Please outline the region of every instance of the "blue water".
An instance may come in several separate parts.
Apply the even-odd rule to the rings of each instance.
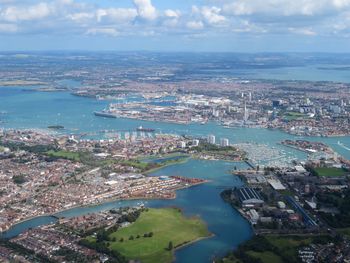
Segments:
[[[149,158],[144,159],[141,161],[146,162],[159,163],[163,163],[169,161],[175,161],[180,160],[186,158],[185,154],[180,156],[174,156],[158,158],[155,159]]]
[[[256,79],[279,80],[289,80],[312,81],[327,81],[349,83],[350,81],[350,77],[349,70],[336,70],[334,66],[335,65],[321,64],[314,65],[291,67],[264,68],[258,69],[243,69],[236,71],[241,77],[244,76],[249,79]],[[321,68],[328,67],[331,69],[326,70]]]
[[[51,92],[53,93],[23,91],[22,87],[0,88],[0,112],[4,111],[8,113],[0,116],[0,127],[9,128],[35,128],[46,129],[48,126],[57,124],[62,125],[67,129],[63,132],[72,133],[88,133],[92,136],[98,137],[105,136],[99,132],[106,130],[114,130],[118,131],[133,130],[140,126],[154,128],[159,132],[182,134],[205,137],[209,134],[214,134],[219,138],[229,138],[231,142],[254,142],[265,143],[275,147],[281,148],[288,152],[294,157],[304,159],[305,154],[277,144],[286,138],[293,139],[301,137],[292,136],[280,131],[263,129],[240,128],[226,129],[214,123],[209,123],[205,125],[195,124],[184,125],[125,119],[112,119],[97,117],[93,115],[94,111],[103,109],[108,106],[109,102],[105,101],[98,101],[94,99],[77,97],[65,92]],[[339,141],[350,147],[350,137],[330,138],[308,137],[308,139],[322,141],[328,144],[346,158],[350,158],[350,152],[336,143]]]

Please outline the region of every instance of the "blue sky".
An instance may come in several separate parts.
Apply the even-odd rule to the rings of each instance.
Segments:
[[[236,52],[287,51],[350,52],[350,0],[193,0],[35,0],[0,0],[0,50],[142,50],[165,51],[229,51]]]

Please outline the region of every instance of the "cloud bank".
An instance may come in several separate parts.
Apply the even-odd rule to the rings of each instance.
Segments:
[[[350,34],[350,0],[248,0],[210,0],[196,1],[196,5],[180,4],[175,4],[174,0],[164,2],[161,7],[156,6],[151,0],[125,0],[122,5],[120,1],[114,1],[54,0],[23,1],[11,0],[0,0],[0,35],[49,35],[100,36],[118,38],[133,36],[146,37],[181,36],[187,38],[231,36],[245,36],[249,35],[253,37],[271,35],[276,36],[291,35],[308,37],[349,38]]]

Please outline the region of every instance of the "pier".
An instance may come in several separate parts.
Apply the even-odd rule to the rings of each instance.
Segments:
[[[245,160],[245,163],[250,167],[255,170],[256,168],[250,160]]]

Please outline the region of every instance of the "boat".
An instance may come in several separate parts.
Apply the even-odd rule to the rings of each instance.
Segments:
[[[136,130],[140,132],[154,132],[155,130],[156,129],[149,128],[145,128],[141,126],[139,126]]]
[[[64,126],[60,125],[52,125],[47,127],[49,128],[47,129],[51,129],[58,130],[64,129]]]
[[[338,140],[338,145],[343,148],[349,151],[350,151],[350,148],[348,147],[343,143],[339,141]]]
[[[117,118],[117,115],[109,112],[101,111],[96,111],[95,110],[94,115],[100,117],[113,118]]]

